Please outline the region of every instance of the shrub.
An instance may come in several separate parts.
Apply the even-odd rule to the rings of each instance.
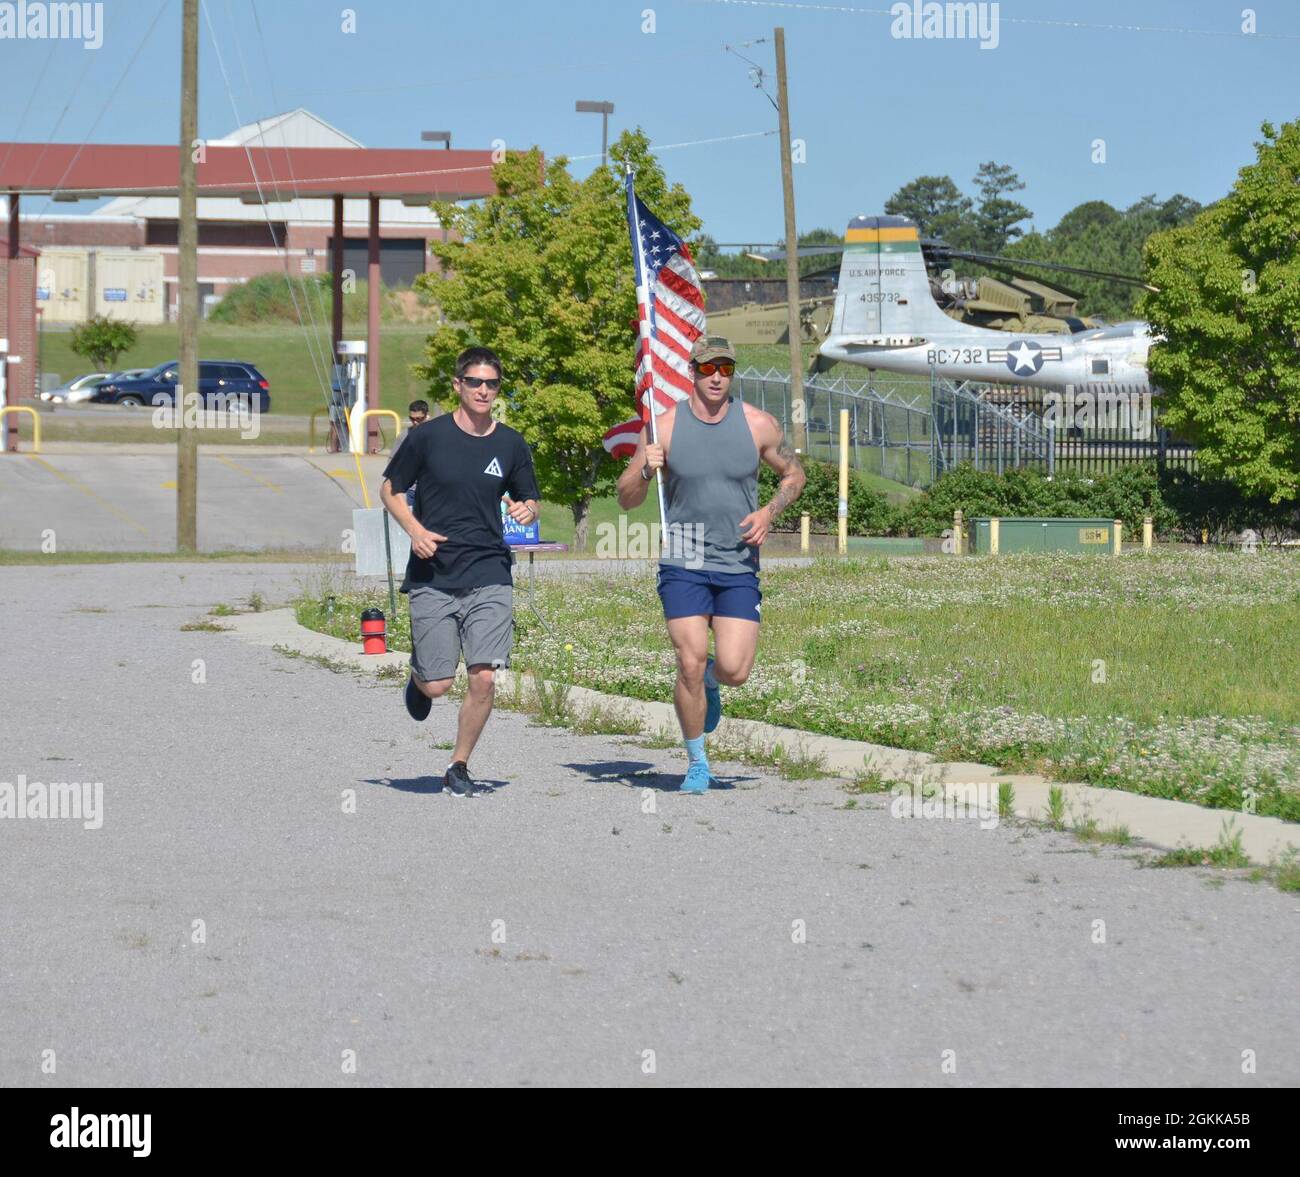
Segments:
[[[71,334],[70,347],[74,354],[84,357],[99,371],[110,371],[115,370],[119,356],[134,347],[137,341],[137,332],[132,324],[96,315],[74,329]]]
[[[1035,470],[1012,470],[1000,475],[964,465],[942,475],[926,492],[903,508],[901,524],[908,534],[938,536],[950,525],[955,511],[961,509],[966,520],[979,516],[1060,518],[1073,516],[1120,519],[1129,537],[1140,536],[1144,517],[1150,514],[1158,538],[1179,542],[1198,541],[1203,527],[1217,541],[1251,526],[1266,543],[1300,533],[1300,511],[1293,505],[1272,506],[1264,497],[1248,498],[1230,483],[1205,480],[1179,469],[1159,473],[1153,463],[1128,466],[1090,480],[1068,471],[1050,480]]]
[[[256,276],[228,291],[210,313],[209,321],[228,324],[253,324],[275,322],[298,324],[300,315],[303,323],[329,323],[332,304],[331,277],[329,273],[288,277],[282,272],[268,272]],[[343,294],[345,323],[357,325],[365,322],[368,308],[368,284],[360,279],[352,292]],[[381,321],[393,321],[405,317],[392,291],[384,287],[381,298]]]
[[[838,527],[838,469],[831,463],[809,460],[804,463],[807,482],[801,497],[775,520],[775,531],[798,531],[801,513],[808,512],[813,531],[834,532]],[[848,511],[849,531],[853,534],[886,534],[897,530],[900,524],[900,513],[883,494],[870,488],[850,472]],[[759,503],[768,501],[776,491],[780,479],[769,467],[762,466],[759,478]]]

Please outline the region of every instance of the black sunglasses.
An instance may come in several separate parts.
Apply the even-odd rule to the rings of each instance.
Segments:
[[[476,389],[485,384],[489,390],[496,391],[500,388],[501,378],[482,378],[470,376],[463,376],[459,378],[462,383],[471,389]]]

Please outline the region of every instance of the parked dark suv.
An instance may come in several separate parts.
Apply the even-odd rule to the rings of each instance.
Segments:
[[[247,401],[255,411],[268,412],[270,408],[269,383],[255,366],[247,362],[224,360],[207,360],[199,363],[199,392],[206,407],[220,407],[217,395],[224,395],[226,408]],[[99,385],[92,399],[95,403],[107,403],[131,406],[150,405],[172,405],[175,399],[175,388],[179,378],[179,365],[177,361],[169,361],[159,365],[138,378],[110,379]]]

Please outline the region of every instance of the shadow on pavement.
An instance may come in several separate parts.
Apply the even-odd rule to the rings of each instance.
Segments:
[[[683,777],[681,771],[665,772],[657,770],[653,764],[645,762],[617,760],[585,763],[566,763],[565,767],[602,783],[615,783],[638,789],[648,788],[668,792],[678,792]],[[735,788],[738,781],[748,781],[757,779],[751,776],[732,776],[720,777],[715,774],[711,790],[725,790]]]
[[[437,774],[410,778],[365,778],[360,783],[377,785],[404,792],[426,794],[437,794],[445,792],[443,774]],[[483,779],[475,777],[475,784],[486,793],[494,793],[508,785],[510,781]]]

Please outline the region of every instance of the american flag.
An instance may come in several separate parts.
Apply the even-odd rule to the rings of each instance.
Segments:
[[[656,413],[689,396],[693,387],[688,360],[693,343],[704,333],[706,323],[701,282],[686,244],[655,217],[635,195],[632,175],[627,178],[629,228],[632,238],[640,330],[636,394],[643,418],[648,421],[647,392],[652,386]]]
[[[634,191],[632,174],[626,178],[629,230],[631,235],[638,308],[639,334],[636,379],[636,402],[642,416],[614,427],[604,435],[604,446],[615,458],[632,456],[642,425],[649,421],[649,405],[652,401],[657,413],[688,397],[693,387],[688,361],[692,345],[704,332],[706,324],[701,284],[687,245],[645,207]]]
[[[645,424],[639,416],[628,421],[615,426],[603,435],[603,447],[615,458],[629,458],[635,453],[638,440]]]

